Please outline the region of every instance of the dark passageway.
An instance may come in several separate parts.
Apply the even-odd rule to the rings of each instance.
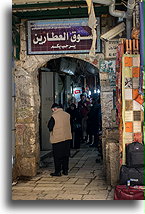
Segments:
[[[71,146],[72,149],[78,149],[85,144],[91,147],[96,147],[95,142],[97,145],[99,141],[99,148],[101,151],[101,135],[95,134],[101,132],[102,127],[101,116],[101,103],[99,109],[97,103],[100,103],[100,86],[99,71],[96,67],[89,63],[85,61],[79,59],[68,57],[60,57],[62,58],[53,59],[48,62],[45,66],[39,69],[39,82],[41,102],[40,115],[40,140],[41,158],[48,156],[51,151],[51,145],[49,142],[49,131],[46,124],[50,118],[52,113],[51,108],[52,103],[57,103],[62,106],[64,110],[68,112],[71,116],[71,124],[73,140]],[[83,101],[83,105],[80,105],[81,95],[85,96]],[[71,105],[75,105],[75,111],[72,112]],[[100,122],[98,122],[98,112],[100,112]],[[77,150],[72,151],[74,154]]]

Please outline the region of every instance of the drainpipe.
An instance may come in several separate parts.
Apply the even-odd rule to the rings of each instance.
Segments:
[[[109,5],[109,11],[110,15],[115,16],[113,17],[117,17],[126,18],[126,29],[127,39],[130,39],[131,37],[132,20],[132,18],[133,11],[135,4],[135,0],[128,0],[127,6],[127,10],[126,12],[124,11],[115,10],[115,0],[93,0],[94,3],[98,3],[106,5]]]
[[[112,4],[109,7],[109,12],[112,16],[126,18],[126,31],[127,39],[131,39],[131,35],[132,23],[132,18],[133,10],[135,6],[135,0],[128,0],[127,7],[127,11],[125,12],[126,11],[121,11],[115,10],[115,0],[112,0]]]
[[[110,15],[114,16],[115,17],[127,18],[126,17],[126,12],[124,11],[115,10],[115,0],[112,0],[112,2],[110,6],[109,7],[109,11]]]
[[[135,0],[128,0],[127,8],[126,17],[126,29],[127,39],[131,39],[131,34],[132,24],[132,20],[133,10],[135,6]]]

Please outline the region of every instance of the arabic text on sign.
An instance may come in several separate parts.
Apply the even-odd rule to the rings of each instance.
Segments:
[[[35,36],[33,40],[33,44],[37,45],[36,44],[42,45],[48,41],[48,42],[51,41],[65,41],[69,40],[73,43],[75,42],[79,43],[82,40],[88,40],[92,39],[92,36],[82,36],[75,31],[72,31],[72,36],[69,36],[68,32],[66,33],[65,31],[62,36],[62,34],[58,35],[54,34],[54,32],[51,33],[51,37],[49,37],[49,33],[46,33],[46,36],[42,35],[38,36],[38,34],[35,34]]]

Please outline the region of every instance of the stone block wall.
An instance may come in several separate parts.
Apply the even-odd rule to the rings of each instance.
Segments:
[[[108,184],[113,186],[117,183],[119,174],[119,159],[118,161],[119,155],[119,131],[117,126],[115,122],[114,121],[114,114],[111,112],[113,111],[115,112],[113,101],[113,91],[115,88],[115,86],[112,86],[110,80],[109,75],[111,75],[107,72],[100,72],[100,76],[101,94],[101,98],[102,118],[102,140],[103,160],[103,170]]]
[[[103,170],[108,184],[113,186],[117,183],[119,175],[119,165],[120,161],[119,148],[119,133],[118,128],[108,128],[104,129],[102,138],[103,156]]]
[[[15,62],[15,69],[13,74],[15,79],[16,90],[15,111],[15,117],[16,139],[16,147],[15,156],[16,162],[15,166],[17,170],[19,176],[32,176],[36,175],[40,157],[39,138],[39,124],[40,102],[39,86],[38,77],[38,72],[39,68],[44,66],[49,60],[54,59],[61,57],[72,57],[80,59],[90,63],[99,69],[99,62],[104,58],[104,54],[97,54],[93,57],[90,57],[89,54],[77,54],[55,55],[27,55],[26,30],[25,20],[21,23],[20,30],[21,45],[20,56],[20,60]],[[108,160],[108,155],[106,153],[107,135],[104,134],[108,130],[113,128],[112,117],[111,112],[113,108],[113,88],[114,87],[110,86],[109,75],[108,73],[102,72],[100,74],[101,96],[102,112],[103,128],[103,143],[104,169],[106,172],[106,166],[105,164]],[[109,151],[112,152],[111,148]]]
[[[119,155],[119,142],[116,140],[112,139],[108,138],[110,139],[107,139],[106,146],[106,179],[108,184],[112,186],[114,186],[118,183],[119,179],[120,160]]]

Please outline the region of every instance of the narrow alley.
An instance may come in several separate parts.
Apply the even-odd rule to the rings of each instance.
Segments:
[[[11,154],[12,166],[12,200],[144,200],[144,133],[145,129],[144,116],[144,95],[145,91],[144,70],[144,52],[145,43],[144,26],[145,2],[140,0],[81,0],[37,0],[12,0],[12,91],[11,95],[12,107],[12,122],[11,126],[12,138]],[[68,172],[68,161],[70,154],[69,173]]]
[[[90,148],[86,145],[84,146],[78,151],[71,151],[70,164],[70,168],[68,176],[63,175],[60,177],[53,177],[49,174],[54,170],[53,165],[53,158],[49,159],[49,163],[46,159],[42,166],[39,170],[38,173],[35,177],[23,180],[19,180],[12,188],[12,200],[113,200],[113,196],[114,192],[106,183],[103,174],[103,167],[102,163],[96,163],[97,153],[96,148]]]

